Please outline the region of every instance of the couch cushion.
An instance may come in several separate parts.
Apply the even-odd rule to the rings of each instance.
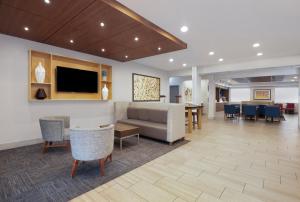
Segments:
[[[167,119],[168,111],[164,110],[149,109],[148,113],[149,119],[149,121],[157,123],[161,123],[165,124],[167,123]]]
[[[165,124],[151,122],[147,121],[131,119],[127,119],[125,120],[121,120],[117,122],[124,123],[140,127],[140,134],[142,134],[142,135],[156,139],[167,141],[167,125]]]
[[[138,108],[138,118],[139,120],[148,121],[149,119],[149,109],[142,108]]]
[[[139,119],[138,116],[138,108],[134,108],[131,107],[127,108],[127,118],[130,119]]]

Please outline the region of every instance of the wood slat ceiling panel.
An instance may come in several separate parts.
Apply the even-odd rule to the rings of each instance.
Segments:
[[[135,13],[121,4],[114,0],[51,0],[51,4],[45,4],[43,0],[32,0],[28,1],[22,0],[0,0],[0,32],[6,34],[28,39],[61,47],[104,57],[121,61],[126,61],[155,55],[178,50],[184,49],[188,46],[183,42]],[[24,31],[24,26],[31,27],[28,32]],[[100,22],[105,22],[104,28],[100,27]],[[134,38],[139,36],[139,41],[135,43]],[[156,50],[159,46],[163,49],[160,51]],[[105,48],[105,53],[101,52],[101,48]],[[130,57],[128,59],[124,58],[126,54]],[[75,43],[70,43],[71,38]]]
[[[53,31],[52,30],[56,27],[55,23],[53,23],[42,18],[38,16],[27,13],[21,10],[11,7],[4,5],[0,5],[0,32],[3,33],[35,41],[42,42],[44,41],[45,36],[46,36]],[[24,28],[24,27],[30,25],[30,31],[25,33]]]
[[[21,10],[25,11],[26,13],[30,13],[34,15],[37,15],[54,23],[62,22],[63,23],[75,16],[90,5],[96,1],[94,0],[52,0],[52,3],[48,4],[44,3],[44,0],[2,0],[2,4]]]
[[[4,17],[3,21],[10,21],[7,19],[14,20],[15,23],[10,27],[16,26],[10,29],[13,29],[16,36],[33,40],[32,35],[39,35],[39,40],[35,40],[36,41],[43,42],[51,35],[67,23],[73,18],[94,2],[96,0],[62,0],[56,1],[52,4],[45,4],[43,0],[2,0],[2,4],[4,7],[4,9],[10,10],[10,14],[6,12],[5,19]],[[29,26],[32,31],[38,33],[26,34],[22,37],[25,31],[21,29],[25,26]]]
[[[47,43],[52,44],[58,44],[61,46],[70,48],[68,44],[65,43],[72,39],[76,42],[71,46],[77,49],[87,51],[90,53],[98,55],[101,45],[96,52],[89,51],[89,47],[99,42],[103,43],[110,39],[110,38],[114,36],[119,35],[128,29],[130,29],[138,23],[132,19],[127,17],[123,14],[120,17],[120,12],[117,11],[101,1],[94,2],[95,3],[73,19],[65,26],[54,35],[47,40]],[[117,45],[112,43],[112,45],[106,47],[107,50],[114,49],[117,47],[111,47]],[[100,22],[105,22],[105,27],[100,27]]]

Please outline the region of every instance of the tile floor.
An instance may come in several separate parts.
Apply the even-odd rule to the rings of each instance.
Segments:
[[[140,167],[72,200],[85,202],[94,201],[148,201],[163,202],[174,201],[178,202],[191,201],[235,201],[239,202],[250,201],[276,201],[281,202],[300,201],[300,134],[297,127],[297,116],[287,116],[287,120],[279,124],[266,123],[262,120],[257,122],[247,121],[224,121],[220,113],[215,120],[204,121],[202,130],[195,130],[192,135],[187,136],[191,142]]]

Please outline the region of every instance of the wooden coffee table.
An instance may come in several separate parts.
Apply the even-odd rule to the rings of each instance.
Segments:
[[[121,123],[117,123],[115,124],[114,135],[116,139],[119,139],[120,143],[120,150],[122,150],[122,143],[123,139],[126,139],[135,136],[137,136],[138,142],[139,144],[139,134],[140,128],[132,125]]]

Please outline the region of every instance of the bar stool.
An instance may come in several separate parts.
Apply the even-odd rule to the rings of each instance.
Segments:
[[[195,127],[198,123],[198,118],[197,120],[198,114],[198,112],[196,111],[192,111],[193,123],[193,128],[195,128]]]
[[[197,120],[198,115],[197,111],[192,111],[192,119],[193,127],[194,129],[196,124],[197,126],[198,122],[198,118]],[[188,111],[185,111],[185,117],[188,118]],[[185,125],[188,125],[188,120],[186,119]]]

